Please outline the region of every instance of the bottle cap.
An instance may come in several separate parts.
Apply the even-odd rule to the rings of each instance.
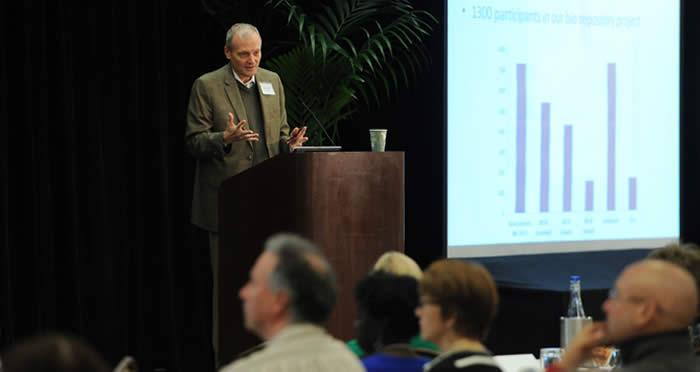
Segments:
[[[571,275],[570,277],[570,281],[580,281],[580,276],[578,275]]]

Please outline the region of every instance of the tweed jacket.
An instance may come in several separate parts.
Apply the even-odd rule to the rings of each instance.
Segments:
[[[192,85],[186,118],[185,144],[187,149],[196,159],[191,221],[195,225],[212,232],[218,231],[218,188],[224,180],[253,166],[253,143],[249,141],[239,141],[226,146],[223,141],[223,132],[227,126],[229,112],[233,113],[235,122],[248,119],[245,108],[230,63],[218,69],[201,76]],[[283,85],[278,75],[271,71],[259,68],[255,77],[263,116],[265,140],[268,154],[270,158],[288,150],[287,140],[290,132],[286,113]],[[263,87],[272,87],[272,91]]]

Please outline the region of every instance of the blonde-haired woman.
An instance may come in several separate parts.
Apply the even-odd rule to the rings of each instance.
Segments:
[[[383,254],[376,262],[373,268],[374,271],[384,271],[396,275],[400,275],[411,276],[417,280],[421,279],[423,275],[422,271],[416,262],[408,256],[398,251],[390,251]]]

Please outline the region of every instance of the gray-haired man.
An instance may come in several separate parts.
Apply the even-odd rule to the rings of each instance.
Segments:
[[[224,367],[222,372],[247,371],[303,371],[307,372],[322,371],[347,372],[364,371],[363,366],[345,345],[328,334],[321,325],[329,316],[335,303],[336,293],[334,273],[326,259],[312,243],[298,236],[289,234],[280,234],[272,237],[266,242],[264,252],[260,255],[251,271],[249,280],[238,294],[242,300],[246,328],[253,332],[266,341],[264,349]]]
[[[224,47],[224,54],[229,63],[218,69],[200,76],[193,84],[190,96],[186,119],[185,143],[189,152],[197,159],[192,204],[192,223],[209,233],[209,241],[213,278],[213,349],[218,353],[218,188],[224,180],[279,154],[288,152],[302,145],[308,139],[305,135],[306,127],[290,129],[287,120],[284,91],[280,77],[274,72],[260,68],[262,41],[258,29],[249,24],[237,23],[228,30]]]

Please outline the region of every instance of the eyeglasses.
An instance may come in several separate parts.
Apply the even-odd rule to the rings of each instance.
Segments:
[[[608,299],[610,300],[627,302],[638,303],[644,302],[647,300],[646,299],[636,296],[629,296],[624,298],[620,296],[619,291],[615,288],[611,288],[608,293]]]
[[[421,296],[419,302],[419,306],[434,305],[436,305],[436,303],[432,298],[425,296]]]
[[[677,312],[670,311],[663,306],[660,302],[652,298],[646,298],[638,296],[632,296],[622,297],[616,288],[611,288],[608,293],[608,300],[613,301],[624,302],[628,303],[641,304],[645,303],[649,304],[653,304],[660,316],[666,317],[670,317],[676,319],[678,315]]]

